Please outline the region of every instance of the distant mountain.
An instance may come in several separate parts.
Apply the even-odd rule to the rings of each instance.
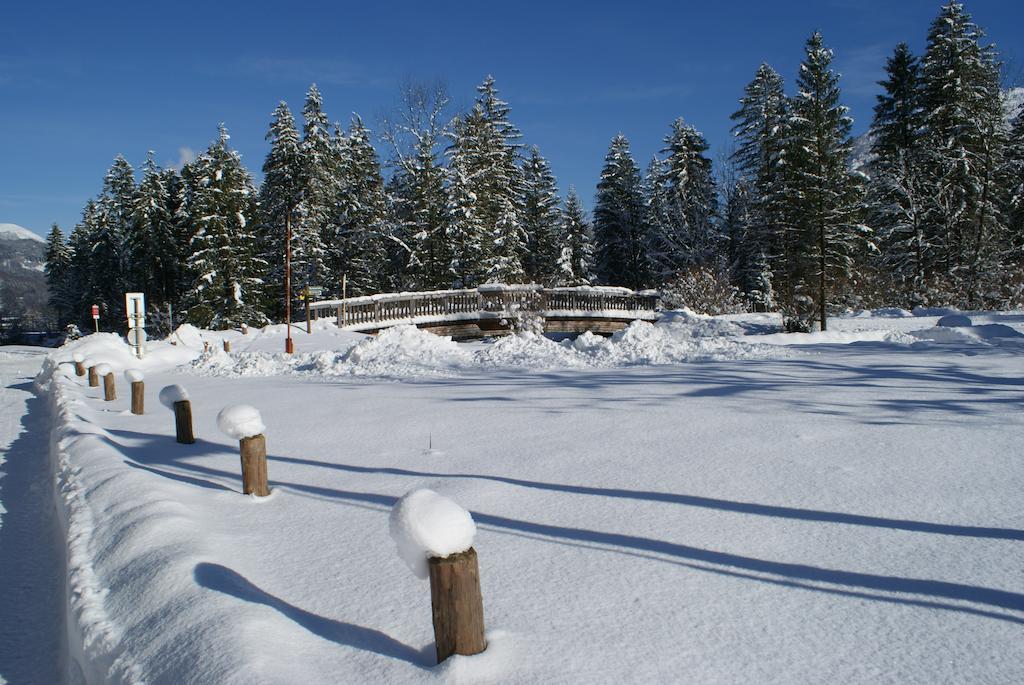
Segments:
[[[37,327],[48,314],[48,290],[44,274],[46,242],[37,234],[16,224],[0,223],[0,317],[9,323],[19,319],[24,326]]]

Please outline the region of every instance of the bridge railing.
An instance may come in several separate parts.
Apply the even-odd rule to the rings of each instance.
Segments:
[[[309,307],[318,317],[335,316],[339,326],[367,327],[378,324],[416,319],[442,321],[497,316],[519,312],[535,312],[542,315],[564,312],[580,316],[612,317],[644,312],[653,313],[659,306],[659,294],[655,291],[633,291],[625,288],[605,287],[545,288],[538,285],[511,285],[489,284],[473,289],[391,293],[314,302]]]

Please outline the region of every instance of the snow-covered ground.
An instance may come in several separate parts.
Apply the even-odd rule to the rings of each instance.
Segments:
[[[61,514],[68,533],[70,651],[88,682],[204,683],[469,682],[531,683],[692,682],[1020,682],[1024,677],[1024,462],[1024,313],[970,314],[970,326],[936,326],[944,312],[892,311],[834,318],[827,333],[785,337],[770,314],[708,318],[680,312],[606,340],[588,336],[559,344],[533,335],[460,345],[405,327],[371,339],[319,321],[313,335],[296,332],[296,356],[283,356],[283,328],[228,334],[233,352],[220,352],[221,334],[182,328],[174,346],[156,342],[142,363],[113,335],[92,336],[57,351],[39,378],[40,391],[52,401]],[[428,585],[409,572],[389,535],[389,512],[399,497],[427,487],[472,512],[490,644],[486,653],[434,666]],[[240,494],[238,444],[215,426],[219,410],[235,403],[255,406],[265,422],[272,496],[257,500]],[[196,444],[176,444],[172,414],[155,400],[160,388],[174,382],[188,389],[195,418]],[[75,350],[118,371],[119,399],[104,403],[101,388],[87,388],[66,363]],[[145,371],[147,414],[131,415],[121,369]]]

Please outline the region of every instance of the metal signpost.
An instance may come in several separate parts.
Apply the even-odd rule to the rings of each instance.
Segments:
[[[99,331],[98,325],[99,317],[99,306],[94,303],[91,307],[92,317],[94,321],[95,331],[97,334]]]
[[[125,296],[128,327],[128,341],[131,346],[136,357],[140,359],[143,357],[146,337],[145,328],[145,297],[143,293],[126,293]]]

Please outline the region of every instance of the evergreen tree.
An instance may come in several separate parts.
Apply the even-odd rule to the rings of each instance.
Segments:
[[[1024,267],[1024,109],[1013,120],[1009,135],[1006,150],[1004,172],[1007,208],[1006,212],[1008,233],[1007,248],[1007,259],[1019,268]]]
[[[893,270],[895,276],[921,284],[928,278],[934,267],[935,259],[924,220],[924,196],[922,186],[922,149],[920,140],[923,114],[920,102],[920,79],[918,62],[905,43],[900,43],[886,65],[887,78],[879,83],[885,92],[878,96],[870,134],[874,158],[870,166],[869,205],[871,209],[871,222],[878,234],[885,266]]]
[[[645,218],[646,213],[640,171],[631,155],[627,139],[619,133],[613,139],[606,157],[598,187],[594,216],[595,264],[598,278],[602,283],[639,289],[647,286],[651,280],[648,252],[648,236]]]
[[[757,231],[765,225],[757,217],[758,208],[750,181],[738,180],[731,185],[727,191],[723,222],[723,227],[728,243],[727,263],[734,279],[755,311],[772,311],[776,306],[770,259],[767,253],[768,244]]]
[[[47,237],[44,272],[49,290],[49,304],[55,314],[57,327],[62,327],[70,321],[70,317],[73,310],[73,298],[69,288],[69,281],[72,257],[71,249],[65,241],[63,234],[58,225],[54,223]]]
[[[330,123],[323,109],[323,99],[314,83],[308,91],[303,110],[304,126],[300,151],[302,163],[302,190],[301,199],[294,212],[292,227],[292,292],[296,295],[307,285],[318,285],[328,277],[328,261],[337,269],[343,260],[334,222],[339,192],[339,144],[331,135]]]
[[[257,232],[258,237],[257,244],[258,255],[268,266],[265,276],[265,290],[264,301],[268,303],[274,318],[284,316],[284,292],[285,242],[289,222],[294,229],[298,217],[295,213],[303,198],[305,166],[300,146],[300,139],[294,118],[285,102],[280,102],[274,111],[269,129],[265,138],[271,144],[262,169],[265,178],[259,194],[260,221]],[[296,283],[293,279],[292,287],[295,293]]]
[[[99,229],[99,207],[95,200],[91,199],[84,206],[82,219],[76,226],[69,237],[69,245],[71,252],[71,262],[66,281],[71,308],[70,321],[84,327],[92,324],[89,310],[93,304],[101,305],[100,283],[103,275],[94,268],[92,260],[92,253]]]
[[[999,174],[1003,142],[1003,116],[999,85],[999,67],[993,48],[979,43],[984,34],[956,0],[948,0],[931,26],[922,67],[922,104],[924,111],[924,148],[927,152],[927,171],[926,196],[931,201],[926,221],[939,229],[932,240],[943,256],[940,265],[946,271],[966,280],[967,297],[973,304],[979,295],[981,275],[996,272],[999,242],[1005,229],[999,210]]]
[[[251,220],[255,214],[255,188],[237,153],[228,146],[228,134],[222,124],[218,139],[201,155],[184,169],[187,212],[195,226],[187,264],[192,281],[186,297],[189,321],[199,326],[221,329],[247,324],[262,324],[267,320],[259,307],[262,265],[255,253],[256,249]]]
[[[593,280],[593,250],[590,225],[574,188],[570,187],[562,215],[561,224],[562,231],[558,242],[561,246],[558,262],[558,275],[555,284],[561,286],[570,286],[589,285]]]
[[[546,159],[541,156],[538,148],[534,145],[523,164],[523,226],[526,236],[526,243],[523,264],[527,278],[534,282],[549,285],[559,279],[560,273],[559,261],[562,250],[562,215],[555,178]]]
[[[133,286],[147,294],[147,304],[154,309],[162,309],[167,303],[178,304],[181,265],[185,255],[181,250],[181,242],[178,236],[179,227],[176,215],[178,200],[175,196],[176,186],[172,180],[175,172],[166,173],[156,165],[151,151],[143,168],[143,176],[137,191],[133,210],[134,238],[131,245],[133,272]]]
[[[735,123],[733,130],[737,145],[732,161],[744,186],[742,197],[737,197],[745,206],[742,212],[734,212],[733,216],[748,223],[737,230],[743,243],[732,269],[740,276],[740,284],[747,296],[762,306],[769,306],[763,282],[766,274],[772,274],[773,291],[790,292],[786,279],[790,257],[786,235],[785,153],[789,130],[788,100],[785,96],[783,78],[767,64],[761,64],[753,80],[746,86],[739,108],[731,117]]]
[[[137,241],[134,213],[137,191],[132,166],[119,154],[104,179],[104,187],[97,204],[91,250],[88,268],[93,271],[90,278],[101,314],[101,325],[108,327],[120,324],[125,318],[124,292],[135,289],[132,247]]]
[[[826,329],[828,301],[834,287],[849,278],[855,257],[863,247],[866,229],[859,221],[861,194],[860,177],[848,168],[852,144],[850,136],[852,121],[841,104],[838,76],[831,68],[832,52],[823,45],[821,34],[815,32],[808,41],[798,80],[798,94],[793,100],[787,156],[789,171],[788,199],[792,209],[790,215],[797,254],[790,277],[794,285],[795,298],[787,303],[792,317],[805,322],[817,316],[822,331]]]
[[[385,290],[389,282],[386,267],[385,241],[390,235],[389,207],[377,154],[370,141],[369,132],[357,115],[352,121],[341,152],[340,177],[339,216],[337,220],[336,244],[333,249],[341,258],[343,273],[347,274],[348,292],[354,295],[373,294]]]
[[[661,176],[654,184],[654,192],[658,197],[656,204],[663,216],[653,223],[654,232],[651,239],[653,269],[663,282],[688,266],[709,264],[717,259],[720,239],[714,226],[714,219],[717,214],[717,191],[711,168],[711,160],[704,155],[708,148],[703,136],[680,118],[673,123],[671,132],[665,139],[665,162],[657,171]]]

